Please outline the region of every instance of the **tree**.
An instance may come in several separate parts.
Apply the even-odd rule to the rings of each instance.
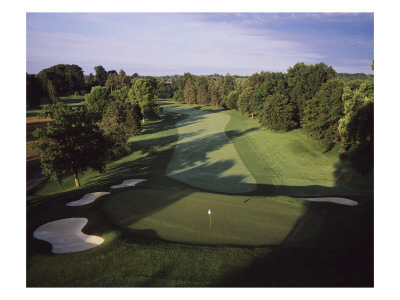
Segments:
[[[106,109],[99,126],[102,131],[105,138],[107,142],[108,155],[110,159],[114,156],[117,156],[125,152],[129,151],[130,147],[128,141],[129,137],[127,127],[124,123],[119,121],[119,113],[118,106],[121,104],[114,103],[109,105]]]
[[[28,73],[26,73],[26,101],[30,108],[31,107],[36,107],[40,105],[40,100],[41,96],[43,93],[40,82],[37,80],[35,75],[28,75]]]
[[[235,82],[235,78],[234,78],[228,73],[223,77],[222,84],[221,93],[221,97],[223,97],[227,96],[230,92],[234,90],[236,86]]]
[[[338,129],[344,154],[350,159],[355,169],[362,173],[369,173],[373,168],[373,138],[374,134],[373,129],[373,114],[374,92],[374,81],[364,81],[354,90],[351,89],[350,81],[344,88],[344,91],[342,96],[342,100],[344,105],[344,115],[339,121],[339,127]]]
[[[196,94],[195,87],[191,78],[189,78],[186,83],[184,90],[184,99],[188,106],[189,106],[196,103]]]
[[[41,157],[41,163],[42,171],[45,175],[49,176],[50,180],[57,181],[61,184],[64,176],[71,173],[74,175],[76,188],[80,186],[78,175],[90,168],[97,172],[103,172],[105,168],[105,161],[108,150],[108,143],[92,114],[84,108],[73,109],[65,104],[60,102],[56,104],[44,106],[39,118],[51,118],[53,121],[49,123],[47,130],[39,128],[35,130],[34,135],[37,139],[32,146]]]
[[[283,130],[287,131],[295,128],[297,124],[294,120],[295,114],[295,105],[290,102],[288,96],[277,93],[272,95],[267,96],[260,113],[260,123],[264,126],[273,130]]]
[[[85,82],[83,73],[82,68],[76,65],[59,64],[49,68],[41,70],[36,77],[40,82],[44,91],[45,91],[49,94],[48,88],[49,86],[49,81],[51,81],[51,85],[56,95],[63,96],[72,95],[70,94],[79,93],[83,90],[85,86]]]
[[[55,104],[56,103],[59,101],[59,96],[58,98],[57,92],[51,80],[48,80],[47,83],[47,89],[48,95],[50,99],[51,103]]]
[[[209,85],[210,99],[210,104],[213,105],[215,105],[217,109],[220,99],[218,93],[218,88],[216,83],[214,79],[211,78],[210,81]],[[235,101],[236,103],[236,100]]]
[[[117,75],[118,74],[112,73],[111,72],[108,76],[107,80],[105,85],[106,85],[107,88],[110,88],[111,94],[113,90],[113,87],[117,89],[118,83],[119,85],[118,80],[119,79]]]
[[[235,89],[234,91],[231,91],[228,96],[224,98],[223,102],[223,106],[227,108],[232,110],[237,108],[238,97],[238,93]]]
[[[105,86],[105,84],[107,80],[108,75],[106,71],[103,66],[99,65],[94,67],[95,73],[95,81],[96,85],[101,86]]]
[[[201,105],[207,105],[209,101],[208,100],[208,92],[207,87],[208,89],[208,84],[207,80],[205,76],[201,76],[197,77],[195,82],[196,96],[196,102],[200,104]]]
[[[95,86],[97,87],[93,87],[90,93],[85,95],[85,100],[88,110],[95,113],[99,119],[100,120],[105,110],[111,101],[110,92],[108,88],[107,87]]]
[[[145,118],[154,119],[158,116],[159,112],[158,104],[157,106],[156,102],[156,98],[157,98],[155,90],[150,83],[143,79],[137,79],[132,87],[129,91],[128,96],[128,101],[133,105],[137,104],[140,106],[143,117],[143,123],[145,120]]]
[[[339,138],[338,131],[339,121],[343,116],[343,107],[342,98],[344,83],[338,79],[329,79],[326,83],[322,84],[321,88],[307,104],[304,110],[303,127],[310,136],[316,139],[320,142],[321,147],[325,152],[331,149],[334,145],[334,144],[339,142]]]
[[[242,115],[246,113],[251,113],[253,119],[254,107],[251,102],[253,90],[251,87],[246,87],[238,96],[237,103],[237,107],[239,111]]]
[[[303,117],[305,107],[308,101],[310,101],[319,90],[322,84],[328,81],[329,79],[336,78],[336,73],[332,67],[329,67],[323,63],[312,65],[307,65],[303,63],[296,63],[293,67],[289,68],[287,73],[288,85],[290,89],[290,94],[291,102],[295,104],[297,108],[298,120],[301,121]]]
[[[89,92],[90,92],[91,88],[95,86],[95,78],[93,74],[94,73],[90,73],[88,77],[87,76],[86,85],[86,91]]]

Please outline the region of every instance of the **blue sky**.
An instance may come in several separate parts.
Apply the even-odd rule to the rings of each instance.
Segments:
[[[374,13],[204,13],[26,13],[26,37],[27,73],[34,73],[56,64],[76,64],[82,67],[86,76],[94,70],[94,66],[101,65],[107,70],[117,70],[124,69],[127,74],[153,75],[182,74],[187,71],[197,75],[204,74],[229,74],[248,75],[262,71],[285,71],[299,61],[309,64],[323,62],[333,67],[337,72],[362,73],[373,73],[370,67],[374,53]]]

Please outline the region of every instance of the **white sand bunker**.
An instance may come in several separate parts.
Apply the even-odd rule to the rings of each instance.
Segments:
[[[69,218],[47,223],[36,229],[33,235],[34,237],[48,242],[52,244],[52,252],[57,254],[83,251],[98,246],[104,242],[104,238],[84,234],[81,230],[87,223],[89,219],[83,218]]]
[[[85,195],[80,199],[76,201],[70,202],[65,205],[69,206],[81,206],[86,205],[93,202],[98,198],[104,195],[109,194],[111,193],[109,192],[92,192],[94,193],[89,193]]]
[[[309,201],[322,202],[329,202],[346,205],[354,206],[358,204],[356,201],[344,198],[336,197],[325,197],[321,198],[298,198],[300,199]]]
[[[111,186],[111,188],[120,188],[134,186],[139,183],[148,180],[146,179],[128,179],[123,181],[122,184]]]

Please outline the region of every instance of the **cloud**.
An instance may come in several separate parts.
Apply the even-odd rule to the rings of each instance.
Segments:
[[[262,70],[283,71],[297,62],[314,63],[320,62],[327,57],[327,53],[321,50],[329,41],[329,36],[323,39],[310,39],[309,32],[293,33],[288,29],[269,25],[275,19],[292,17],[288,14],[201,14],[138,13],[134,14],[44,14],[36,14],[27,18],[27,55],[28,67],[38,65],[35,61],[53,61],[59,63],[71,63],[93,65],[86,73],[93,71],[94,65],[110,66],[114,69],[122,68],[129,73],[135,72],[146,75],[146,68],[153,70],[169,70],[174,73],[193,72],[205,72],[209,74],[217,72],[248,75]],[[140,70],[127,70],[124,66],[142,66]],[[335,36],[331,39],[341,39]]]

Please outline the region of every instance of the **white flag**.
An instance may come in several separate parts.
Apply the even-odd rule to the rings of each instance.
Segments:
[[[211,210],[209,208],[208,212],[209,216],[211,214]]]

